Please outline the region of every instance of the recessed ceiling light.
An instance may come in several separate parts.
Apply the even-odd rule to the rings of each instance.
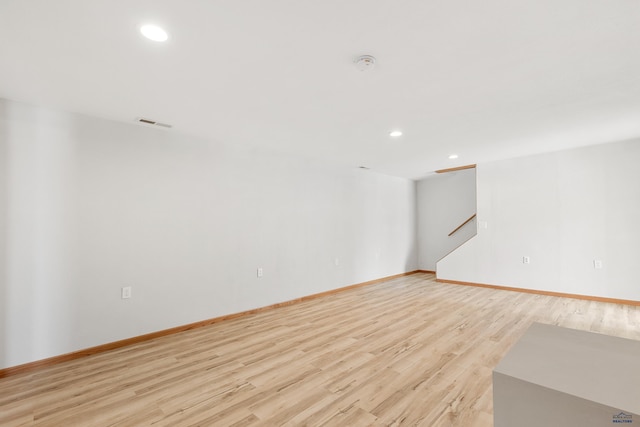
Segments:
[[[140,28],[140,32],[147,38],[153,41],[159,42],[163,42],[167,40],[168,36],[167,32],[163,29],[155,25],[144,25]]]
[[[402,131],[396,130],[392,131],[388,134],[392,137],[398,137],[403,135]]]
[[[458,157],[458,155],[456,154],[452,154],[447,158],[452,159],[457,159]]]
[[[366,71],[371,70],[374,68],[376,61],[375,57],[374,57],[370,55],[362,55],[355,59],[356,67],[361,71]]]

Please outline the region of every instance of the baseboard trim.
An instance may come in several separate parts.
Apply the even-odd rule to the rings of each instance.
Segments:
[[[193,323],[158,331],[134,337],[100,345],[61,355],[2,369],[0,369],[0,378],[3,378],[32,371],[46,367],[81,358],[101,353],[135,344],[186,331],[237,318],[303,302],[361,287],[421,272],[419,269],[411,272],[402,273],[368,281],[310,295],[287,301],[241,312],[221,316]]]
[[[421,273],[432,274],[436,274],[436,271],[428,270],[417,270],[417,272]]]
[[[640,301],[619,299],[586,295],[565,293],[549,291],[529,289],[487,284],[461,281],[436,278],[437,282],[460,285],[487,288],[501,290],[512,291],[524,293],[535,294],[568,298],[593,301],[619,304],[635,306],[640,306]]]

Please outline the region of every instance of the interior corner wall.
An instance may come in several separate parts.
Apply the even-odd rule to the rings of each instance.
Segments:
[[[640,301],[636,264],[640,239],[640,178],[640,140],[631,140],[477,165],[478,222],[488,227],[479,227],[477,235],[438,263],[438,278],[444,279],[583,295]],[[595,268],[595,260],[602,260],[602,269]],[[524,265],[522,257],[529,257],[530,263]]]
[[[418,204],[418,246],[419,266],[420,270],[436,271],[436,262],[476,234],[476,223],[475,219],[466,224],[450,237],[449,234],[469,218],[476,213],[476,185],[475,168],[433,175],[417,182]]]
[[[355,168],[344,168],[256,149],[242,149],[169,131],[38,108],[0,99],[0,232],[3,240],[0,249],[0,345],[0,369],[152,332],[275,303],[417,269],[415,182]],[[132,299],[120,299],[122,286],[132,286]],[[257,267],[263,268],[263,278],[257,278]]]

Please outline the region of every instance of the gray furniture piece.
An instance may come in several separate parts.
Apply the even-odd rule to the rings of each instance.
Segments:
[[[640,341],[626,339],[549,325],[534,323],[493,370],[494,416],[494,427],[573,427],[640,426]]]

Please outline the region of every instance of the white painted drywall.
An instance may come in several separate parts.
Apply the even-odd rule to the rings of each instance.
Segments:
[[[436,262],[476,234],[476,219],[471,221],[450,237],[449,234],[467,219],[476,213],[476,189],[475,168],[458,171],[433,175],[417,182],[418,214],[418,242],[419,268],[423,270],[436,271]]]
[[[263,151],[236,148],[170,131],[107,121],[0,100],[0,227],[2,234],[0,293],[1,300],[0,369],[146,333],[271,304],[417,269],[415,182],[354,168],[343,168]],[[132,286],[133,298],[120,299],[120,287]],[[256,267],[263,267],[264,277],[257,278]]]
[[[8,175],[6,172],[8,168],[7,145],[1,142],[6,140],[6,126],[4,126],[1,118],[5,116],[6,104],[0,102],[0,340],[1,350],[5,347],[6,328],[7,298],[6,294],[7,290],[7,222],[6,216],[8,208]],[[0,361],[2,361],[4,351],[0,350]]]
[[[637,279],[637,261],[640,238],[640,140],[631,140],[483,164],[477,166],[478,221],[486,221],[487,229],[479,228],[477,235],[437,264],[438,278],[577,294],[634,300],[640,300],[640,286]],[[594,269],[594,259],[602,259],[603,269]],[[522,264],[523,255],[530,257],[531,264]]]

